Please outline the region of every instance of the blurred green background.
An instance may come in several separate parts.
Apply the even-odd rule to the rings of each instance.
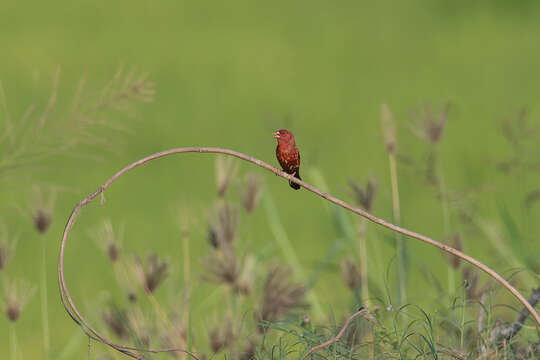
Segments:
[[[5,0],[0,3],[0,75],[11,120],[17,124],[31,103],[42,112],[51,94],[51,80],[58,64],[61,69],[57,100],[49,118],[66,117],[80,77],[85,72],[90,87],[100,88],[121,66],[147,72],[157,91],[153,103],[138,104],[135,118],[113,112],[107,118],[120,118],[130,131],[99,130],[107,133],[113,152],[97,146],[83,147],[7,174],[0,185],[1,215],[11,234],[19,236],[17,252],[4,273],[40,283],[40,236],[13,205],[26,209],[32,200],[31,185],[61,186],[54,209],[52,226],[46,235],[49,320],[51,329],[51,358],[80,358],[88,352],[86,342],[59,302],[56,278],[57,255],[62,228],[74,205],[124,165],[150,153],[182,146],[213,146],[234,149],[275,165],[273,130],[286,127],[294,133],[301,152],[304,180],[314,182],[314,172],[322,173],[331,194],[353,201],[346,181],[376,177],[379,185],[373,214],[392,220],[388,159],[380,126],[381,103],[389,104],[397,126],[399,158],[398,167],[403,226],[440,240],[444,238],[443,217],[436,189],[427,184],[422,170],[427,144],[409,131],[410,113],[430,102],[435,109],[449,102],[451,106],[438,154],[449,194],[476,194],[468,203],[477,217],[500,225],[502,238],[523,264],[538,264],[538,208],[525,208],[522,200],[537,188],[540,178],[535,170],[509,174],[497,171],[497,164],[516,155],[500,131],[502,121],[517,118],[520,109],[527,107],[530,121],[537,124],[540,98],[540,4],[535,1],[390,1],[294,2],[76,1],[25,2]],[[195,276],[203,271],[199,261],[208,249],[205,224],[208,207],[216,200],[213,155],[186,154],[157,161],[126,176],[108,190],[103,209],[93,204],[81,214],[66,253],[67,280],[76,303],[89,313],[103,291],[116,292],[112,269],[88,233],[105,217],[125,226],[124,252],[154,251],[168,257],[175,270],[168,283],[181,279],[182,255],[177,208],[192,209],[191,265]],[[281,221],[306,272],[311,274],[342,234],[324,202],[306,191],[292,192],[284,180],[242,162],[241,173],[252,169],[265,179],[265,197],[253,215],[240,214],[240,241],[244,250],[263,254],[265,259],[284,258],[272,234],[265,207],[268,193],[281,215]],[[429,307],[438,296],[421,273],[428,268],[446,287],[447,265],[440,253],[414,240],[407,240],[410,265],[407,301]],[[464,250],[508,277],[516,265],[498,254],[484,233],[468,229],[458,220],[458,209],[451,203],[451,232],[464,232]],[[30,301],[16,325],[18,340],[25,359],[43,359],[38,292]],[[318,280],[315,288],[324,309],[347,314],[351,300],[339,278],[340,253]],[[384,280],[387,267],[395,274],[391,233],[368,226],[368,247],[378,241],[381,254],[369,264],[373,279]],[[202,328],[218,299],[207,298],[214,286],[201,284],[194,287],[194,299],[207,299],[206,305],[193,310],[194,327]],[[8,349],[8,320],[0,319],[0,348]],[[520,240],[504,230],[513,220]],[[168,292],[164,287],[156,297],[165,304]],[[86,157],[94,151],[104,157],[99,162]],[[2,110],[0,126],[5,130],[6,113]],[[234,200],[237,189],[234,185],[229,196]]]

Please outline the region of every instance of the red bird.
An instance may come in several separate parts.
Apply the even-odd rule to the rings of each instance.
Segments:
[[[284,171],[289,174],[294,174],[295,177],[301,180],[299,172],[300,162],[300,155],[294,139],[293,135],[290,131],[283,129],[275,131],[273,137],[277,139],[276,156],[283,170]],[[301,186],[289,180],[290,187],[296,190],[300,189]]]

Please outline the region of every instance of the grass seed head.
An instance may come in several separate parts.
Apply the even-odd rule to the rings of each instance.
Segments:
[[[365,187],[363,187],[360,181],[356,182],[352,180],[349,180],[349,185],[353,192],[354,198],[358,206],[369,212],[372,210],[377,188],[377,182],[373,179],[369,179],[366,183]]]
[[[22,280],[9,279],[5,279],[4,286],[4,292],[2,301],[5,313],[9,321],[14,323],[18,320],[24,308],[35,292],[35,287]]]
[[[269,270],[266,277],[263,288],[263,293],[259,309],[257,313],[258,321],[266,321],[273,322],[281,319],[289,312],[298,309],[307,307],[304,299],[307,290],[303,284],[291,281],[291,270],[278,265],[273,265]],[[259,331],[262,332],[263,328],[259,326]]]
[[[241,201],[243,206],[245,210],[249,213],[253,212],[259,200],[262,187],[262,183],[260,179],[256,174],[252,172],[248,172],[245,176],[242,184],[241,185]]]
[[[146,292],[153,293],[157,288],[169,275],[169,267],[168,263],[158,258],[157,254],[148,254],[145,263],[137,256],[135,256],[132,266],[132,270],[135,276]]]
[[[341,271],[343,280],[347,287],[352,291],[356,291],[361,283],[361,276],[359,268],[354,264],[350,257],[346,257],[341,264]]]

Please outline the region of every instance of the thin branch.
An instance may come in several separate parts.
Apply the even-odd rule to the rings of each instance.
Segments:
[[[395,225],[379,218],[361,209],[357,208],[322,191],[256,158],[228,149],[205,147],[183,147],[164,151],[147,156],[128,165],[116,173],[95,191],[79,202],[70,215],[64,230],[60,248],[58,267],[58,277],[61,300],[67,312],[77,324],[81,326],[84,332],[95,340],[104,343],[121,352],[133,358],[139,359],[140,356],[132,351],[157,353],[161,352],[182,351],[197,359],[194,354],[180,349],[163,349],[159,350],[141,349],[114,344],[103,336],[89,324],[76,307],[69,293],[64,275],[64,253],[68,235],[80,210],[105,191],[110,185],[122,175],[136,167],[156,159],[175,154],[192,152],[199,153],[215,153],[233,156],[261,167],[281,177],[298,184],[304,188],[329,201],[388,229],[419,240],[436,247],[463,260],[468,262],[480,269],[496,280],[514,295],[532,315],[538,325],[540,325],[540,317],[531,304],[509,283],[497,273],[482,263],[458,250],[434,240],[428,237]]]
[[[342,337],[349,325],[352,320],[359,315],[366,312],[367,311],[364,307],[348,318],[343,326],[337,335],[331,339],[325,342],[311,348],[301,359],[301,360],[305,360],[309,355],[316,351],[340,340],[341,336]]]

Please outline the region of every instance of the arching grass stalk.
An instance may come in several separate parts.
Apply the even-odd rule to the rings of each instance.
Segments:
[[[120,345],[112,342],[106,338],[91,325],[82,315],[76,306],[70,294],[65,280],[64,261],[65,249],[69,233],[81,209],[103,193],[117,179],[134,168],[160,158],[175,154],[186,153],[216,153],[229,155],[251,163],[263,168],[291,182],[298,184],[307,191],[311,192],[351,212],[366,218],[370,221],[391,230],[421,241],[442,250],[467,262],[484,272],[503,286],[518,300],[522,303],[532,316],[537,324],[540,325],[540,316],[523,295],[518,291],[505,279],[486,265],[460,251],[426,236],[393,224],[377,217],[368,212],[353,206],[329,194],[325,193],[311,185],[294,177],[256,158],[228,149],[208,147],[186,147],[167,150],[147,156],[132,163],[117,172],[97,189],[79,202],[73,210],[65,226],[60,246],[58,269],[58,279],[62,304],[69,315],[91,339],[101,342],[128,356],[137,359],[141,358],[140,352],[156,353],[165,352],[183,352],[198,360],[197,355],[184,349],[142,349],[131,346]]]

